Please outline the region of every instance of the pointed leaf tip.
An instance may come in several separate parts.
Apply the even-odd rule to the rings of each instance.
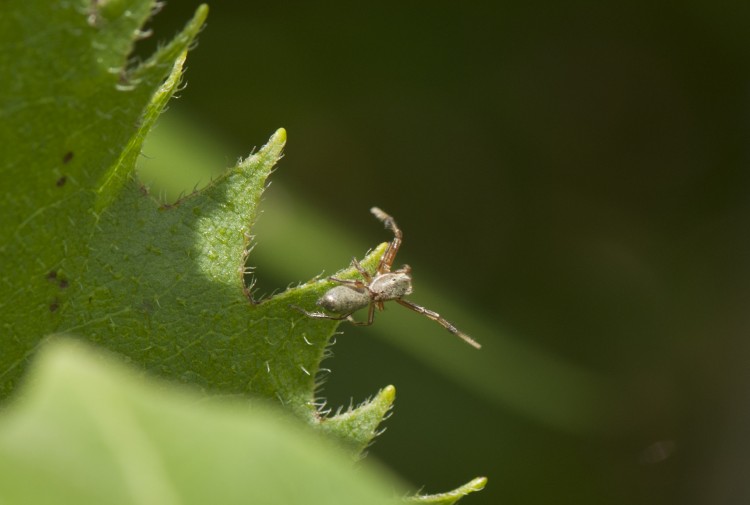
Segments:
[[[202,23],[207,17],[209,10],[209,5],[204,3],[199,5],[194,16],[194,18]]]
[[[487,477],[478,477],[466,484],[465,488],[469,489],[472,491],[478,491],[483,490],[487,483]]]
[[[270,163],[268,170],[264,172],[266,176],[270,174],[271,170],[277,161],[283,156],[282,152],[285,146],[287,137],[285,128],[280,128],[274,132],[265,145],[257,152],[240,161],[238,167],[250,166],[250,165],[261,162],[265,160]]]
[[[443,493],[428,495],[417,495],[406,499],[407,503],[427,504],[436,505],[453,505],[465,496],[473,492],[481,491],[485,486],[487,482],[487,477],[478,477],[473,479],[469,482],[451,491]]]
[[[325,419],[320,424],[321,429],[342,442],[351,450],[355,457],[359,457],[363,451],[381,431],[376,428],[386,419],[395,399],[395,386],[389,385],[381,390],[370,400],[355,408]]]
[[[396,390],[393,385],[389,385],[384,388],[379,395],[379,399],[384,402],[391,403],[395,400]]]
[[[277,143],[285,144],[287,139],[287,133],[285,129],[286,128],[279,128],[273,135],[271,139],[272,142]]]

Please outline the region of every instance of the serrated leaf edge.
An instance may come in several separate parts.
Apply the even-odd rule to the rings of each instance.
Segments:
[[[154,125],[180,84],[185,60],[189,46],[199,32],[205,21],[208,11],[207,6],[201,5],[182,31],[167,45],[155,53],[144,63],[135,69],[127,78],[128,86],[141,85],[140,81],[146,78],[160,79],[163,74],[162,68],[169,63],[171,67],[164,81],[155,91],[145,109],[139,126],[114,164],[107,170],[98,186],[94,209],[97,214],[110,205],[135,169],[135,160],[140,153],[146,136]]]

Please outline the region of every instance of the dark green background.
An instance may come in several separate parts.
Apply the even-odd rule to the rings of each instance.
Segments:
[[[636,2],[271,2],[211,2],[208,25],[188,59],[187,88],[171,108],[226,141],[228,165],[283,125],[289,132],[289,144],[266,200],[299,195],[343,228],[373,244],[388,237],[367,212],[375,204],[395,215],[407,238],[400,259],[414,267],[418,302],[419,272],[496,324],[502,332],[608,379],[616,409],[590,429],[576,430],[528,418],[511,408],[489,403],[358,328],[342,327],[324,394],[333,405],[357,401],[392,382],[399,392],[394,415],[370,452],[415,485],[435,493],[480,474],[491,477],[486,490],[467,499],[466,503],[647,504],[750,503],[750,272],[749,69],[750,15],[748,4],[725,2],[640,3]],[[139,44],[143,53],[178,30],[199,2],[170,2],[151,25],[157,36]],[[261,292],[301,280],[264,278],[258,264]],[[663,461],[649,447],[656,443],[675,450]],[[331,273],[346,256],[321,267]],[[493,334],[473,336],[491,347]]]

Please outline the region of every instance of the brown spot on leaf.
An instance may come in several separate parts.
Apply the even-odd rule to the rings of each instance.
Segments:
[[[66,183],[67,179],[67,177],[65,176],[61,176],[56,182],[56,186],[58,187],[62,187]]]
[[[74,155],[75,154],[71,151],[67,151],[69,152],[66,152],[62,159],[63,164],[67,164],[68,163],[73,159]]]

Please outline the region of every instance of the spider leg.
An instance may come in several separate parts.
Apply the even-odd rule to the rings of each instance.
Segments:
[[[467,335],[458,330],[455,326],[441,316],[436,312],[430,310],[404,299],[397,299],[396,301],[400,304],[435,321],[453,334],[464,340],[467,343],[477,349],[481,348],[480,344]]]
[[[355,280],[341,279],[333,277],[327,278],[331,281],[341,283],[339,284],[350,286],[359,289],[367,289],[367,286],[363,282],[359,280]]]
[[[375,303],[370,303],[368,311],[368,317],[366,321],[359,322],[354,320],[349,314],[346,319],[352,324],[358,326],[368,326],[373,324],[375,307]]]
[[[398,273],[403,273],[410,274],[411,272],[411,267],[407,264],[404,265],[403,266],[393,272]]]
[[[304,314],[309,317],[314,318],[320,319],[339,320],[351,319],[351,314],[347,314],[338,316],[332,316],[322,312],[309,312],[301,307],[296,305],[290,305],[290,307]]]
[[[371,212],[375,217],[383,222],[386,228],[391,230],[394,234],[394,238],[389,244],[379,263],[377,270],[378,273],[385,273],[390,272],[391,268],[402,242],[403,235],[392,216],[389,215],[377,207],[371,208]]]
[[[353,267],[357,269],[360,274],[365,280],[368,285],[371,282],[372,278],[371,276],[359,262],[356,258],[352,258],[352,262],[351,263]]]

